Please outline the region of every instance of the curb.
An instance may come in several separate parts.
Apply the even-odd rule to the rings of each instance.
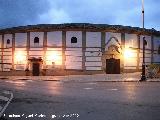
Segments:
[[[139,81],[140,79],[141,78],[128,77],[127,79],[127,76],[122,77],[122,75],[119,80],[114,78],[116,77],[114,76],[110,76],[112,77],[107,76],[91,75],[89,76],[75,76],[77,77],[73,76],[47,76],[43,77],[43,76],[36,77],[17,76],[2,76],[1,75],[0,80],[4,80],[5,82],[5,80],[20,81],[30,81],[28,80],[33,81],[55,81],[68,82],[160,82],[160,79],[158,78],[152,79],[148,79],[145,81]],[[97,80],[97,79],[101,79],[102,80]]]

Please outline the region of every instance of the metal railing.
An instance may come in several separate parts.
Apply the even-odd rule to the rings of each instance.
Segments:
[[[160,69],[160,64],[151,64],[147,66],[146,69],[146,77],[149,78],[156,78],[158,73]]]

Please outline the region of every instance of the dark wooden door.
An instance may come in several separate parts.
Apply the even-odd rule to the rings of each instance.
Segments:
[[[114,68],[115,66],[114,71],[115,71],[114,74],[120,74],[120,59],[115,59],[115,64]]]
[[[40,72],[40,64],[38,63],[33,63],[32,70],[32,75],[35,76],[39,76]]]
[[[120,59],[116,59],[112,58],[110,59],[106,59],[106,74],[120,74]]]

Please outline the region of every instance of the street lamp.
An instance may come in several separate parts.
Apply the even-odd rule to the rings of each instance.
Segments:
[[[146,81],[145,70],[145,46],[147,43],[144,36],[143,37],[143,56],[142,69],[142,73],[140,81]],[[143,33],[144,31],[144,0],[142,0],[142,17],[143,29]]]
[[[145,81],[146,80],[145,71],[145,46],[147,43],[145,39],[145,37],[143,37],[143,56],[142,69],[142,73],[140,81]]]

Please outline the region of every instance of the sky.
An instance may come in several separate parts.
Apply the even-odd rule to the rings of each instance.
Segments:
[[[72,23],[90,23],[103,24],[120,25],[138,27],[142,27],[142,0],[0,0],[0,29],[3,28],[28,25],[43,24],[51,24]],[[153,28],[157,30],[160,30],[160,0],[144,0],[145,17],[145,28],[149,28],[149,29]]]

